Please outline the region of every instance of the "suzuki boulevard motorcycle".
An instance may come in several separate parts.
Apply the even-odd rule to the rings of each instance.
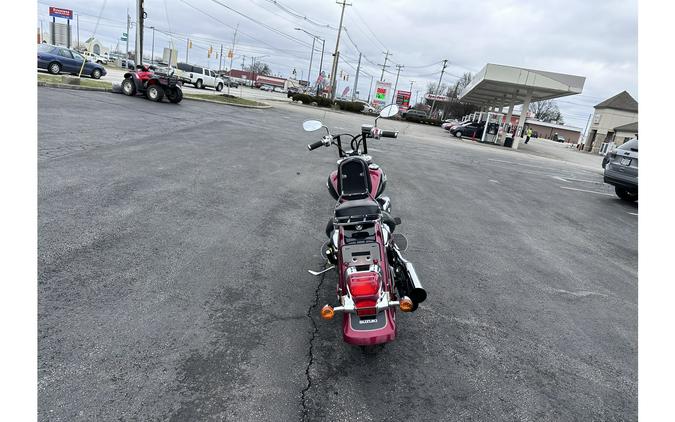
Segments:
[[[303,123],[304,131],[314,131],[325,128],[326,134],[321,140],[307,146],[310,151],[322,147],[336,146],[339,155],[338,168],[330,174],[327,184],[330,194],[337,202],[326,230],[329,239],[322,248],[322,255],[333,265],[320,272],[310,271],[312,275],[320,275],[335,268],[337,272],[337,292],[338,306],[325,305],[321,310],[321,318],[331,320],[337,312],[343,314],[342,326],[344,341],[351,345],[368,346],[394,341],[396,334],[395,308],[405,312],[415,311],[426,298],[426,292],[420,282],[412,264],[401,256],[408,243],[403,235],[393,233],[400,220],[391,216],[391,200],[383,194],[387,179],[382,169],[374,163],[368,154],[367,139],[396,138],[399,132],[383,130],[377,127],[377,120],[381,117],[390,117],[398,113],[397,105],[391,105],[384,108],[375,120],[375,125],[362,125],[360,135],[347,134],[331,135],[327,127],[315,119]]]

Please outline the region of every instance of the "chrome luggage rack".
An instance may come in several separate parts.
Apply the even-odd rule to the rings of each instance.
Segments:
[[[349,225],[361,224],[366,223],[372,223],[376,222],[380,220],[380,214],[368,214],[366,215],[357,216],[339,217],[334,217],[333,223],[340,226]]]

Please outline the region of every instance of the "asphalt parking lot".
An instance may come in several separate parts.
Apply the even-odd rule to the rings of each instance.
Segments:
[[[334,302],[335,274],[315,278],[306,271],[323,267],[319,251],[333,203],[324,186],[337,154],[328,148],[308,152],[305,146],[321,135],[301,131],[302,120],[318,117],[335,130],[356,132],[367,117],[278,103],[271,109],[245,109],[186,100],[177,106],[107,93],[38,88],[38,407],[40,420],[207,420],[284,421],[303,420],[366,421],[399,420],[637,420],[637,212],[637,205],[620,202],[596,168],[453,139],[439,128],[386,121],[379,126],[402,130],[399,139],[371,142],[371,153],[388,175],[387,191],[411,245],[405,256],[413,262],[430,296],[415,314],[398,314],[398,339],[374,355],[342,343],[339,321],[326,322],[317,317],[321,305]]]

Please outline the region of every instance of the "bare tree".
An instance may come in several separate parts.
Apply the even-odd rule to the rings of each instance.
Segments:
[[[440,88],[440,90],[436,89],[438,88],[438,83],[434,82],[428,82],[427,87],[426,94],[443,95],[447,92],[449,86],[445,83],[441,83]]]
[[[270,75],[272,73],[270,68],[266,63],[262,62],[256,62],[252,65],[248,66],[247,71],[252,72],[265,76]]]
[[[546,122],[556,122],[560,124],[564,123],[563,117],[559,109],[557,104],[552,100],[545,100],[537,102],[530,104],[530,110],[534,115],[534,117],[538,120]]]
[[[469,85],[472,79],[472,73],[466,72],[459,78],[457,80],[450,90],[448,94],[451,98],[457,98],[464,88]]]

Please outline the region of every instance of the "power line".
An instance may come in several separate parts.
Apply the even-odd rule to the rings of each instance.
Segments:
[[[281,31],[255,19],[250,16],[231,7],[225,4],[218,0],[211,0],[212,2],[217,4],[257,24],[279,35],[302,45],[308,47],[310,47],[309,43],[306,42],[287,34]]]
[[[263,0],[274,5],[285,12],[297,18],[302,20],[315,26],[333,30],[337,31],[338,28],[332,26],[328,24],[323,24],[316,21],[306,16],[301,14],[275,0]]]
[[[372,31],[369,27],[357,12],[356,8],[354,8],[353,11],[354,13],[361,22],[376,41],[386,50],[387,50],[387,48]]]
[[[180,0],[181,2],[194,9],[198,11],[223,25],[228,27],[235,30],[235,27],[219,19],[207,12],[189,3],[185,0]],[[278,51],[288,52],[292,50],[282,49],[277,47],[267,42],[257,38],[249,34],[239,30],[240,33],[255,41],[259,42],[259,43],[267,45],[272,48]],[[302,42],[305,45],[309,47],[310,44]],[[288,54],[292,56],[292,54]]]

